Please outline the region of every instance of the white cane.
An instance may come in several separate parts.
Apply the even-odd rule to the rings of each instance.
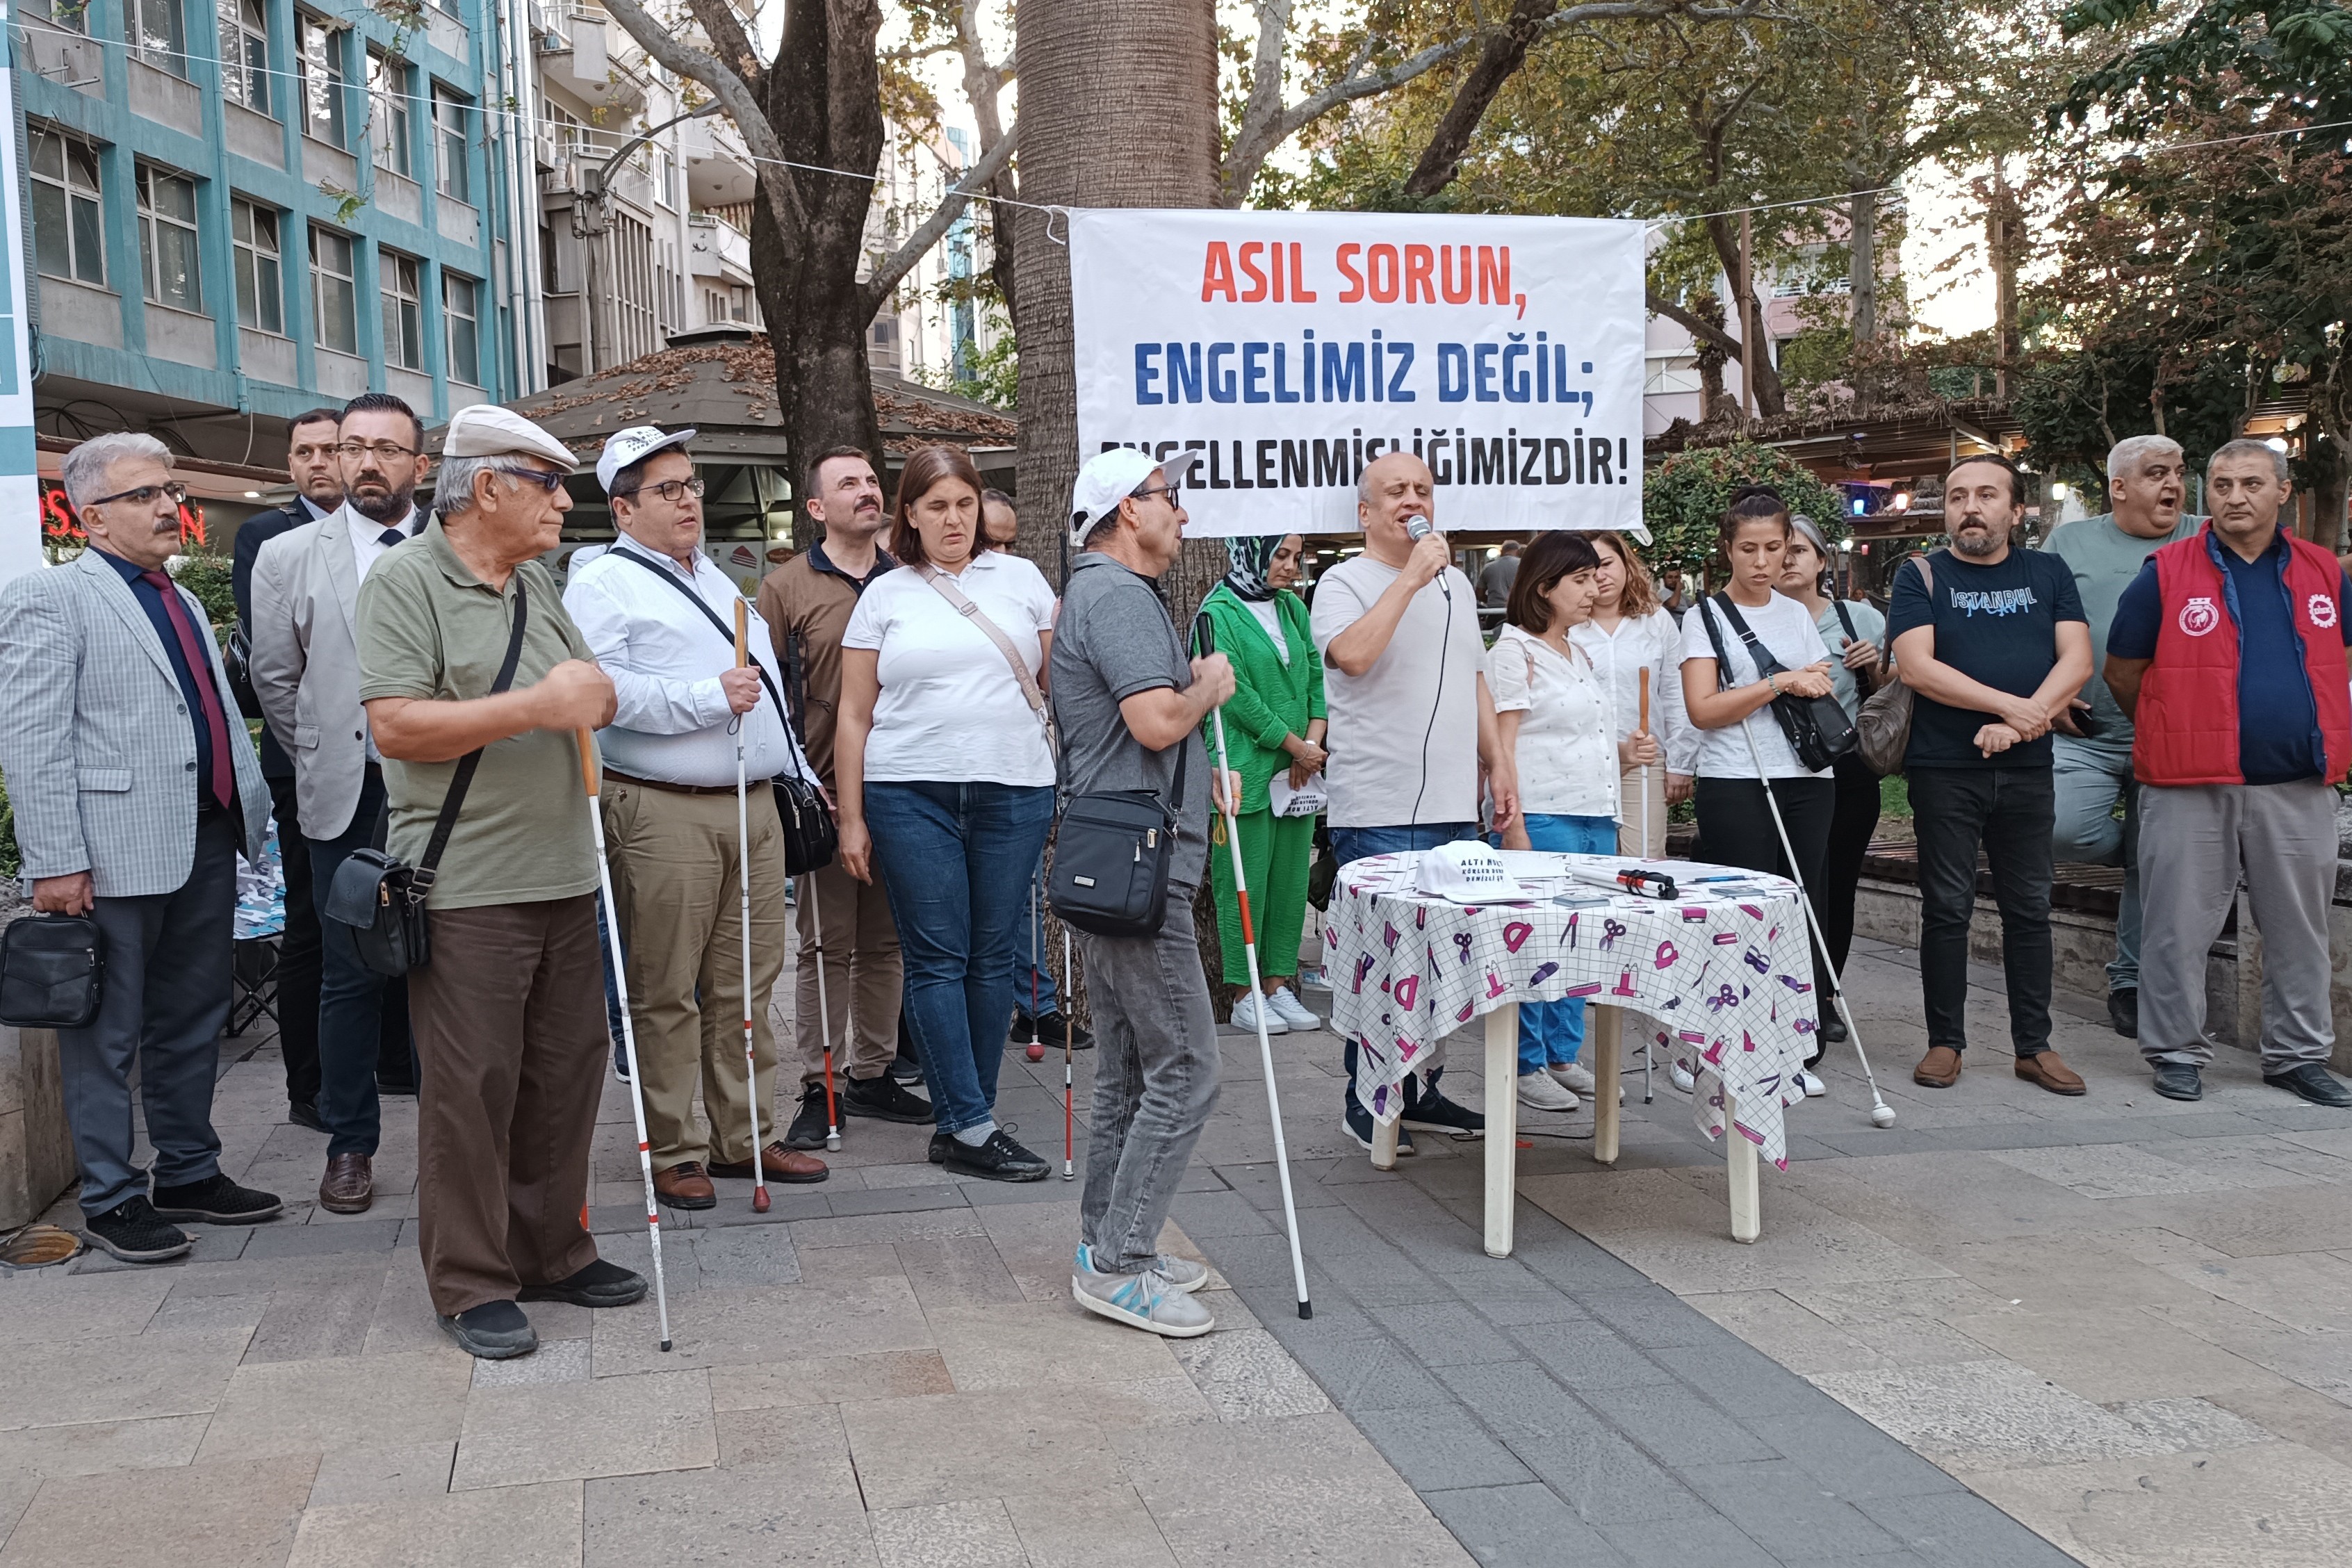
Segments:
[[[614,973],[622,1024],[634,1119],[645,1192],[659,1329],[659,1349],[666,1353],[673,1349],[667,1317],[659,1216],[647,1138],[639,1068],[621,939],[617,907],[614,897],[599,795],[599,773],[591,730],[583,726],[575,731],[583,784],[587,795],[602,894],[609,917],[606,925],[608,954]]]
[[[1065,1092],[1066,1154],[1063,1176],[1066,1182],[1074,1179],[1074,1116],[1073,1037],[1080,1013],[1080,999],[1077,989],[1078,981],[1073,966],[1071,931],[1066,924],[1063,932],[1063,994],[1069,1003],[1065,1022]]]
[[[1236,802],[1232,790],[1225,733],[1221,707],[1210,710],[1218,752],[1218,783],[1212,795],[1222,796],[1222,813],[1232,859],[1254,1016],[1255,1020],[1292,1263],[1299,1318],[1311,1320],[1312,1309],[1306,1278],[1272,1055],[1244,862],[1239,841]],[[1214,652],[1213,631],[1205,616],[1195,618],[1195,631],[1204,654]]]
[[[1640,790],[1641,794],[1641,843],[1640,858],[1646,860],[1652,855],[1650,831],[1650,763],[1641,764]],[[1639,700],[1639,732],[1646,734],[1649,728],[1650,688],[1650,668],[1644,664],[1638,671]],[[1645,1028],[1643,1042],[1643,1105],[1653,1104],[1654,1032]]]
[[[752,994],[751,917],[744,714],[737,713],[734,719],[737,785],[742,1014],[753,1185],[752,1206],[755,1213],[766,1214],[772,1205],[764,1173],[754,1040],[754,999]],[[747,668],[748,605],[739,595],[734,605],[734,649],[736,669]]]

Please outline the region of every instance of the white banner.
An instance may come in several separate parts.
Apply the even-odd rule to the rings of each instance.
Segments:
[[[1070,215],[1077,426],[1081,458],[1117,445],[1203,453],[1182,493],[1191,535],[1357,532],[1356,487],[1365,463],[1390,451],[1412,451],[1429,463],[1436,484],[1436,521],[1445,531],[1531,533],[1554,527],[1635,529],[1640,525],[1644,325],[1643,226],[1630,221],[1472,216],[1094,209]]]

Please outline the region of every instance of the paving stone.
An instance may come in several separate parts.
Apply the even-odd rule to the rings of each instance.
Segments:
[[[1785,1568],[1781,1559],[1769,1552],[1727,1519],[1712,1511],[1670,1519],[1600,1523],[1596,1529],[1633,1568],[1691,1568],[1699,1563],[1710,1568]]]
[[[309,1499],[310,1509],[421,1497],[436,1497],[447,1493],[456,1446],[454,1440],[398,1446],[339,1448],[322,1455]]]
[[[1573,1563],[1591,1568],[1619,1568],[1627,1561],[1550,1489],[1535,1483],[1429,1491],[1426,1499],[1436,1516],[1480,1563],[1504,1568],[1539,1562]]]
[[[389,1252],[398,1240],[402,1222],[397,1219],[377,1219],[327,1226],[293,1226],[276,1224],[255,1227],[241,1256],[255,1261],[339,1252]]]
[[[809,1498],[792,1471],[770,1468],[672,1472],[592,1479],[584,1483],[582,1568],[641,1568],[655,1563],[689,1568],[736,1568],[744,1563],[807,1565],[817,1568],[877,1568],[866,1512],[860,1506]]]
[[[553,1384],[477,1390],[467,1402],[450,1489],[457,1491],[608,1475],[708,1468],[717,1464],[718,1454],[707,1373],[699,1369]]]
[[[1702,1509],[1698,1500],[1664,1468],[1640,1451],[1605,1420],[1527,1362],[1444,1368],[1438,1374],[1515,1455],[1589,1521],[1678,1517]]]
[[[1023,1291],[992,1237],[903,1241],[895,1245],[894,1253],[920,1305],[927,1310],[1024,1300]]]
[[[1955,1492],[1917,1496],[1862,1499],[1855,1505],[1876,1524],[1902,1542],[1914,1555],[1937,1568],[2070,1568],[2077,1560],[1973,1494]]]
[[[1973,1473],[2022,1464],[2053,1465],[2070,1461],[2164,1453],[2166,1445],[2113,1414],[2008,1361],[1989,1361],[1916,1369],[1899,1369],[1824,1376],[1820,1385],[1876,1426],[1948,1468]]]
[[[2352,1469],[2290,1443],[2276,1443],[2207,1455],[2189,1454],[2021,1468],[1971,1478],[1971,1485],[2017,1519],[2087,1562],[2131,1563],[2137,1568],[2335,1568],[2352,1558]]]
[[[856,1246],[988,1235],[988,1227],[981,1215],[966,1207],[937,1211],[874,1215],[829,1219],[816,1218],[795,1222],[793,1232],[794,1246],[801,1248]]]
[[[445,1442],[457,1438],[465,1410],[474,1360],[452,1347],[440,1352],[241,1365],[232,1376],[205,1437],[200,1458],[217,1459],[281,1454],[315,1454],[345,1447],[378,1447]]]
[[[1826,1493],[1809,1476],[1787,1459],[1755,1462],[1690,1466],[1677,1471],[1684,1480],[1751,1539],[1782,1560],[1825,1561],[1902,1551],[1902,1544],[1852,1504]]]
[[[16,1347],[60,1341],[114,1338],[140,1334],[154,1321],[177,1280],[173,1274],[151,1273],[124,1279],[29,1270],[13,1279],[0,1270],[0,1279],[7,1279],[8,1293],[0,1300],[0,1346]]]
[[[962,1209],[970,1206],[961,1186],[950,1184],[859,1190],[845,1189],[826,1194],[833,1215],[846,1216]]]
[[[927,1349],[873,1352],[732,1366],[712,1383],[714,1407],[720,1412],[772,1407],[794,1407],[871,1399],[888,1399],[953,1392],[953,1383],[937,1350]]]
[[[1948,1493],[1963,1489],[1948,1473],[1860,1416],[1825,1398],[1801,1411],[1780,1410],[1743,1422],[1762,1439],[1809,1474],[1821,1488],[1848,1500]]]
[[[1648,1356],[1605,1326],[1588,1319],[1561,1322],[1517,1326],[1506,1331],[1530,1357],[1573,1387],[1592,1389],[1671,1384],[1673,1375],[1660,1359]]]
[[[672,1299],[670,1317],[675,1349],[659,1352],[654,1304],[650,1299],[630,1307],[599,1311],[593,1324],[594,1368],[599,1377],[699,1366],[730,1366],[772,1363],[782,1350],[818,1345],[843,1354],[926,1348],[933,1342],[932,1331],[904,1279],[879,1278],[827,1284],[701,1289]]]
[[[839,1406],[820,1405],[725,1412],[716,1416],[720,1468],[790,1472],[803,1501],[846,1508],[865,1506]]]
[[[1339,1408],[1356,1414],[1372,1410],[1426,1406],[1447,1399],[1446,1389],[1398,1342],[1360,1313],[1318,1311],[1317,1318],[1303,1323],[1294,1319],[1282,1324],[1277,1337]]]
[[[1433,1366],[1520,1359],[1524,1352],[1464,1305],[1451,1302],[1370,1308],[1370,1316],[1391,1332],[1406,1350],[1425,1365]]]
[[[1532,1473],[1463,1405],[1450,1404],[1433,1406],[1364,1412],[1352,1415],[1356,1425],[1415,1489],[1425,1496],[1452,1489],[1507,1487],[1534,1480]]]
[[[799,1261],[789,1230],[776,1226],[730,1227],[695,1232],[690,1244],[703,1287],[738,1287],[797,1283],[802,1277]]]
[[[2275,1440],[2273,1434],[2203,1398],[2187,1397],[2116,1403],[2108,1408],[2138,1429],[2179,1451],[2211,1452]]]
[[[404,1495],[394,1499],[313,1507],[303,1518],[288,1568],[405,1568],[411,1564],[455,1563],[497,1563],[501,1568],[576,1568],[581,1561],[582,1499],[580,1483],[570,1481],[432,1497]]]
[[[542,1337],[539,1348],[529,1355],[504,1360],[472,1360],[471,1387],[478,1389],[585,1381],[593,1375],[593,1360],[590,1342],[581,1339],[550,1340]]]
[[[1721,1342],[1721,1331],[1700,1311],[1654,1285],[1647,1284],[1636,1289],[1579,1291],[1575,1299],[1585,1310],[1634,1344],[1647,1349],[1714,1344]]]
[[[194,1458],[210,1418],[205,1414],[37,1426],[0,1433],[0,1476],[16,1476],[32,1482],[49,1477],[68,1477],[189,1464]]]
[[[1331,1408],[1328,1398],[1273,1335],[1261,1329],[1231,1331],[1170,1343],[1171,1352],[1221,1419],[1229,1421],[1316,1414]]]
[[[0,1557],[5,1568],[136,1568],[159,1563],[215,1564],[284,1563],[312,1483],[316,1457],[283,1457],[143,1469],[136,1477],[137,1509],[126,1510],[123,1479],[113,1473],[46,1479],[16,1523]]]
[[[1615,1389],[1586,1388],[1577,1390],[1578,1398],[1658,1461],[1670,1468],[1781,1458],[1782,1451],[1722,1409],[1680,1384],[1661,1384]]]
[[[870,1516],[874,1547],[882,1568],[1028,1568],[1028,1559],[1002,1500],[986,1500],[877,1510]]]
[[[1057,1384],[1088,1384],[1181,1375],[1165,1342],[1084,1311],[1065,1297],[1056,1300],[946,1309],[929,1313],[929,1331],[960,1391]]]
[[[1132,1486],[1013,1495],[1003,1500],[1030,1568],[1176,1568],[1177,1559]]]
[[[1240,1191],[1219,1191],[1211,1193],[1180,1194],[1171,1211],[1194,1237],[1209,1238],[1236,1235],[1265,1235],[1279,1232],[1282,1223],[1278,1206],[1272,1219]]]
[[[1160,1433],[1187,1425],[1215,1425],[1215,1414],[1188,1381],[1179,1377],[1073,1389],[1033,1385],[843,1405],[840,1415],[866,1506],[889,1509],[990,1499],[1027,1492],[1056,1493],[1116,1484],[1124,1479],[1111,1449],[1114,1435],[1140,1429]]]
[[[216,1407],[246,1348],[247,1334],[234,1331],[64,1342],[43,1346],[37,1353],[12,1353],[5,1376],[0,1376],[0,1431],[68,1423],[126,1421],[179,1415],[210,1414]]]

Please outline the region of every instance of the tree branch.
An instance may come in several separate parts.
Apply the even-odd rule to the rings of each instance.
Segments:
[[[659,63],[712,90],[742,136],[754,160],[755,176],[769,201],[784,245],[797,251],[798,237],[806,230],[806,217],[782,140],[761,108],[761,98],[740,74],[715,57],[684,43],[634,0],[605,0],[605,10]]]
[[[898,284],[923,256],[929,252],[965,210],[972,195],[984,189],[1004,167],[1017,144],[1017,124],[968,170],[934,212],[892,255],[877,266],[870,279],[861,287],[861,310],[867,318],[878,310]]]
[[[1408,82],[1469,49],[1477,40],[1474,34],[1430,47],[1370,74],[1359,74],[1371,55],[1376,41],[1369,41],[1339,80],[1255,125],[1246,120],[1226,153],[1221,175],[1224,205],[1236,207],[1245,196],[1260,168],[1274,150],[1301,129],[1343,105],[1386,91]],[[1253,82],[1253,102],[1258,90]]]
[[[1646,307],[1654,313],[1672,320],[1690,332],[1696,341],[1713,347],[1736,360],[1743,350],[1739,340],[1732,336],[1723,328],[1698,316],[1654,289],[1645,289]]]
[[[720,59],[740,77],[755,99],[765,98],[765,68],[737,13],[723,0],[688,0],[688,9]]]
[[[979,152],[983,160],[993,153],[1004,134],[1000,113],[1001,94],[1014,68],[1017,50],[992,66],[988,60],[979,27],[982,0],[962,0],[957,17],[957,43],[962,58],[964,91],[972,110],[980,138]],[[992,276],[1010,314],[1013,308],[1015,285],[1013,226],[992,214]],[[1006,199],[1017,198],[1018,184],[1009,162],[990,183],[991,195]]]

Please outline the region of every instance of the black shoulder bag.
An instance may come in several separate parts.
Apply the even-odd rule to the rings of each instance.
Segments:
[[[1784,692],[1773,698],[1770,707],[1801,765],[1813,773],[1830,768],[1839,758],[1854,751],[1858,740],[1853,723],[1833,694],[1810,698]],[[1719,606],[1747,647],[1760,679],[1790,672],[1755,636],[1727,593],[1720,593],[1700,602],[1701,612],[1717,658],[1719,683],[1729,686],[1729,667],[1725,648],[1710,606]]]
[[[0,936],[0,1023],[15,1027],[60,1029],[87,1027],[94,1022],[103,1000],[105,956],[104,931],[89,915],[36,914],[13,921]]]
[[[837,848],[837,826],[815,783],[801,773],[791,711],[757,658],[750,659],[770,698],[775,701],[788,735],[795,743],[793,773],[771,780],[783,834],[787,876],[799,876],[833,863]],[[635,552],[614,550],[612,555],[638,564],[677,591],[704,616],[732,648],[735,635],[693,588],[663,567]]]
[[[364,848],[352,852],[339,867],[319,913],[347,930],[365,967],[377,973],[396,978],[425,965],[430,955],[426,905],[444,853],[486,748],[477,748],[460,760],[420,863],[413,868],[381,849]],[[523,581],[515,579],[516,607],[508,647],[489,695],[502,694],[510,688],[522,647],[529,614]]]

